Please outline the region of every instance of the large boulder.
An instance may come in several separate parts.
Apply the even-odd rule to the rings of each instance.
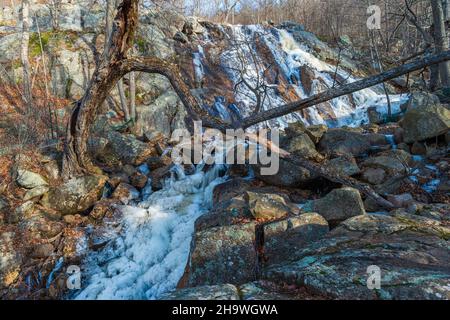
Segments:
[[[28,190],[24,196],[24,201],[33,200],[31,199],[39,198],[49,191],[49,187],[45,185],[44,185],[42,186],[41,186]]]
[[[197,17],[188,17],[183,27],[183,33],[185,33],[187,35],[201,34],[205,32],[206,32],[206,30],[201,24]]]
[[[382,183],[385,181],[386,177],[386,172],[384,169],[380,168],[372,168],[368,167],[370,168],[365,169],[362,175],[361,179],[369,183],[377,185]]]
[[[197,219],[195,226],[195,231],[191,245],[190,256],[183,282],[189,286],[210,285],[227,283],[234,284],[240,284],[255,280],[257,261],[257,254],[255,249],[256,239],[256,223],[248,209],[248,205],[243,196],[239,195],[235,197],[225,197],[218,203],[214,204],[213,210]]]
[[[348,187],[339,189],[335,189],[321,199],[310,201],[302,209],[309,212],[317,212],[329,222],[334,224],[352,217],[365,214],[364,204],[358,190]]]
[[[435,104],[433,105],[423,105],[408,109],[403,118],[401,124],[404,130],[404,142],[411,143],[435,137],[444,134],[450,130],[450,110],[439,104]]]
[[[406,173],[409,168],[413,163],[413,159],[410,154],[402,150],[390,150],[380,154],[379,156],[375,157],[371,157],[366,160],[362,163],[362,167],[366,168],[381,169],[385,171],[391,177],[399,176]]]
[[[18,169],[17,172],[16,183],[20,186],[27,189],[32,189],[40,187],[47,186],[48,184],[44,177],[43,177],[39,174],[28,170],[22,169]]]
[[[284,217],[288,215],[291,211],[290,206],[286,203],[286,199],[280,195],[247,191],[245,195],[247,201],[249,206],[249,210],[255,219],[276,219]]]
[[[367,138],[363,134],[349,130],[345,129],[329,129],[324,135],[321,140],[319,144],[319,151],[328,154],[335,154],[342,155],[351,154],[355,156],[361,155],[366,153],[370,149],[371,145]]]
[[[107,178],[104,176],[84,176],[82,177],[72,179],[59,186],[50,188],[49,192],[45,194],[41,200],[41,204],[45,207],[58,211],[62,215],[74,214],[86,211],[94,205],[101,197]]]
[[[305,131],[306,133],[315,144],[319,143],[324,134],[328,131],[328,127],[327,126],[322,124],[323,125],[315,125],[307,127]]]
[[[124,183],[120,183],[118,187],[117,187],[112,195],[112,199],[115,199],[121,201],[124,205],[128,205],[131,201],[136,200],[139,198],[140,194],[138,190],[134,187],[131,185]]]
[[[438,104],[440,103],[439,97],[436,95],[426,92],[418,91],[410,94],[410,96],[407,102],[403,105],[401,107],[404,111],[413,109],[417,108],[426,107]]]
[[[278,172],[274,175],[265,175],[261,174],[261,165],[252,165],[255,175],[258,179],[270,185],[273,185],[281,187],[301,187],[306,186],[316,179],[317,175],[312,173],[308,170],[304,168],[296,166],[288,161],[279,158],[279,168]]]
[[[449,229],[433,220],[403,213],[398,213],[393,216],[375,215],[361,215],[347,220],[323,238],[300,249],[293,253],[291,262],[271,267],[265,273],[263,278],[271,281],[304,287],[308,290],[336,299],[392,299],[396,300],[413,299],[450,299],[449,283],[450,271],[448,264],[450,253],[448,249]],[[369,266],[380,269],[380,288],[373,290],[369,289],[368,283],[372,284]]]
[[[309,136],[305,133],[300,133],[291,139],[287,148],[287,151],[303,158],[314,160],[319,160],[323,158],[317,151],[315,145]]]
[[[214,187],[213,194],[213,204],[216,205],[223,202],[227,201],[244,194],[248,190],[255,187],[254,181],[249,180],[241,178],[236,178],[227,181],[218,185]]]
[[[327,162],[327,167],[333,171],[341,175],[348,176],[352,176],[357,174],[361,171],[354,157],[342,156],[329,160],[331,161]]]
[[[116,158],[121,161],[122,164],[128,164],[137,166],[142,164],[149,158],[153,156],[157,156],[158,154],[154,147],[150,144],[139,141],[134,135],[126,134],[122,134],[118,132],[114,131],[109,131],[107,134],[108,143],[102,153],[101,158],[105,159],[109,159]]]
[[[255,231],[256,223],[252,221],[250,222],[204,229],[195,232],[191,246],[191,252],[188,264],[189,273],[187,282],[189,286],[221,284],[223,283],[240,284],[254,280],[256,276],[257,257],[255,247]]]
[[[298,250],[307,244],[324,236],[329,231],[329,227],[327,221],[323,217],[316,213],[305,213],[296,217],[292,217],[278,221],[268,223],[263,225],[263,237],[264,241],[263,246],[264,264],[267,265],[276,264],[290,259],[292,252]]]

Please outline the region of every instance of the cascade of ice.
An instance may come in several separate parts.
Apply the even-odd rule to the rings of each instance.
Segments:
[[[264,106],[265,110],[288,103],[276,90],[277,84],[267,82],[264,72],[263,62],[265,58],[258,56],[255,38],[261,40],[269,49],[275,62],[292,88],[300,98],[306,98],[337,85],[334,76],[336,72],[338,79],[346,79],[344,83],[349,83],[359,80],[343,69],[322,61],[313,54],[314,50],[305,43],[298,43],[287,30],[274,28],[268,29],[258,25],[240,26],[231,26],[231,31],[228,36],[231,44],[221,55],[221,65],[228,78],[235,84],[235,98],[237,107],[241,116],[248,116],[256,103],[254,94],[242,80],[255,87],[257,79],[264,79],[267,90]],[[306,119],[296,113],[272,120],[265,124],[270,127],[285,127],[288,123],[301,120],[308,124],[326,124],[331,127],[346,126],[357,126],[363,123],[368,123],[367,108],[374,106],[380,113],[387,114],[387,99],[382,93],[381,88],[368,88],[352,94],[352,102],[348,96],[340,97],[329,101],[330,109],[324,112],[315,107],[307,108],[308,118]],[[301,68],[306,66],[313,72],[314,76],[312,80],[310,92],[306,92],[301,81]],[[406,101],[408,95],[391,95],[392,114],[400,112],[400,105]],[[223,112],[230,112],[224,106],[220,112],[221,118],[227,118]]]
[[[198,45],[198,52],[194,52],[193,55],[193,62],[196,82],[199,84],[201,83],[204,77],[204,69],[202,61],[205,57],[203,47],[200,45]]]
[[[121,223],[122,231],[99,252],[91,252],[84,262],[83,275],[89,275],[82,280],[83,289],[76,293],[74,299],[156,299],[162,294],[175,288],[184,271],[189,254],[191,238],[194,231],[194,221],[211,207],[214,187],[227,179],[223,176],[226,166],[218,164],[208,168],[200,163],[193,174],[189,175],[185,174],[182,166],[174,166],[172,176],[165,181],[163,189],[152,193],[147,191],[143,201],[135,206],[124,206],[120,208],[123,216]],[[215,158],[223,157],[222,153],[216,153]]]

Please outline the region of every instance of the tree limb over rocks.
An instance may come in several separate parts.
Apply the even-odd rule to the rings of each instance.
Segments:
[[[288,104],[250,116],[238,123],[227,123],[208,114],[200,105],[182,78],[179,68],[174,64],[155,57],[129,57],[129,52],[133,45],[134,35],[137,28],[138,18],[138,0],[123,0],[119,7],[114,23],[109,45],[103,54],[102,61],[95,71],[84,95],[74,108],[68,125],[64,158],[63,163],[63,175],[66,179],[75,176],[101,173],[100,169],[92,162],[88,153],[87,142],[93,124],[101,106],[111,90],[124,75],[133,71],[153,73],[157,73],[167,77],[186,108],[188,115],[188,120],[202,120],[204,126],[224,131],[230,128],[236,129],[241,128],[245,129],[253,125],[313,106],[323,102],[367,88],[422,68],[450,60],[450,51],[446,51],[436,55],[425,57],[421,60],[415,61],[368,78],[325,91],[312,97]],[[296,158],[287,153],[280,153],[281,157],[294,164],[303,167],[332,181],[356,188],[361,192],[377,201],[381,205],[388,208],[393,208],[392,204],[384,199],[368,186],[348,177],[344,177],[308,160]]]

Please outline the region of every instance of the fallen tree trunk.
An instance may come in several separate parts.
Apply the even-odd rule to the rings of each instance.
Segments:
[[[118,9],[109,43],[100,64],[95,71],[84,96],[75,106],[68,124],[64,158],[63,163],[63,175],[66,179],[75,176],[100,173],[100,169],[94,165],[87,151],[87,141],[98,111],[111,90],[124,75],[134,71],[153,73],[158,73],[167,77],[186,108],[188,116],[187,120],[188,126],[193,124],[191,120],[202,120],[204,126],[224,131],[230,128],[247,128],[252,125],[312,106],[383,82],[422,68],[445,61],[450,60],[450,51],[423,59],[341,87],[332,89],[309,98],[257,114],[246,119],[239,123],[227,123],[208,114],[199,104],[184,81],[177,66],[169,62],[154,57],[146,58],[128,57],[128,53],[133,44],[133,40],[138,21],[138,0],[123,0]],[[392,204],[385,200],[368,186],[348,177],[344,177],[308,160],[296,158],[289,154],[280,154],[283,158],[294,164],[305,168],[325,178],[357,189],[364,194],[374,199],[383,207],[392,208]]]
[[[382,197],[373,190],[368,184],[362,183],[355,179],[348,176],[345,176],[337,172],[331,170],[320,164],[315,163],[306,159],[297,157],[275,145],[275,146],[269,141],[251,133],[247,133],[246,135],[248,139],[254,142],[257,142],[263,145],[269,150],[278,154],[280,158],[297,166],[302,167],[330,181],[354,188],[361,192],[363,194],[372,199],[382,207],[387,209],[391,209],[395,208],[393,204]]]
[[[332,88],[324,92],[312,96],[308,98],[290,103],[279,107],[264,111],[252,116],[245,118],[242,122],[242,127],[247,128],[258,123],[276,118],[311,107],[324,102],[365,89],[412,72],[418,70],[450,60],[450,50],[438,54],[424,57],[421,59],[398,67],[370,77],[335,88]]]

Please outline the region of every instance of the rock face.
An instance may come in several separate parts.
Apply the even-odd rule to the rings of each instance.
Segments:
[[[282,196],[274,194],[266,194],[258,193],[247,191],[245,195],[247,202],[248,200],[249,209],[255,219],[275,219],[284,217],[289,214],[290,210],[285,200]]]
[[[316,174],[312,174],[309,170],[295,166],[289,162],[288,162],[280,158],[278,174],[272,175],[262,175],[260,169],[260,165],[252,165],[256,176],[260,180],[265,182],[268,184],[277,186],[282,187],[299,187],[307,185],[317,178]]]
[[[363,134],[356,132],[351,131],[344,129],[331,129],[326,133],[325,133],[319,144],[319,150],[324,153],[329,154],[335,154],[342,155],[351,154],[356,156],[361,155],[365,153],[369,150],[371,146],[368,140]]]
[[[263,249],[264,260],[266,265],[281,263],[282,262],[290,259],[292,252],[298,250],[308,243],[310,243],[322,237],[330,230],[327,222],[323,217],[316,213],[306,213],[297,217],[293,217],[278,221],[268,223],[262,226],[264,238]]]
[[[47,181],[40,175],[36,173],[26,170],[22,169],[18,169],[17,172],[17,176],[16,181],[18,185],[24,188],[31,189],[48,185]]]
[[[340,189],[336,189],[332,191],[323,198],[309,202],[303,208],[305,211],[316,212],[325,218],[329,222],[334,223],[342,221],[355,216],[364,215],[365,213],[364,205],[358,190],[351,188],[342,188]]]
[[[166,83],[168,88],[163,88],[164,92],[152,102],[149,102],[148,105],[142,105],[137,108],[137,111],[140,116],[137,121],[136,128],[138,134],[143,134],[149,130],[157,130],[169,137],[174,129],[183,128],[185,127],[183,122],[186,112],[178,96],[170,87],[170,83]]]
[[[256,263],[257,259],[255,245],[255,222],[247,222],[249,223],[210,228],[203,230],[198,230],[195,234],[192,242],[190,259],[189,264],[189,278],[188,282],[189,286],[226,283],[241,284],[256,279]]]
[[[57,211],[64,215],[73,214],[85,211],[94,205],[96,201],[100,199],[107,178],[103,176],[84,176],[84,177],[72,179],[65,183],[59,186],[50,188],[49,192],[41,199],[41,204],[45,207],[47,207]]]
[[[433,105],[423,105],[408,109],[404,116],[401,124],[404,130],[404,142],[408,143],[412,143],[416,141],[419,141],[445,134],[450,128],[450,110],[439,104],[435,104]]]
[[[202,286],[178,290],[174,292],[164,295],[159,298],[162,300],[238,300],[240,299],[237,288],[233,285],[229,284],[222,284],[224,285]]]
[[[135,136],[131,135],[127,135],[121,134],[115,131],[110,131],[107,135],[108,141],[109,141],[104,151],[106,158],[110,153],[110,157],[116,157],[124,164],[139,165],[145,162],[149,157],[157,155],[156,150],[150,145],[141,141],[137,140]]]
[[[448,249],[449,229],[432,220],[406,214],[399,214],[394,216],[370,215],[362,215],[349,219],[322,239],[299,250],[292,257],[292,263],[276,266],[267,270],[264,275],[265,279],[276,282],[281,281],[287,284],[304,286],[308,289],[335,299],[450,299],[449,285],[450,271],[448,264],[450,254]],[[381,288],[376,290],[368,290],[368,266],[377,265],[381,270]]]

